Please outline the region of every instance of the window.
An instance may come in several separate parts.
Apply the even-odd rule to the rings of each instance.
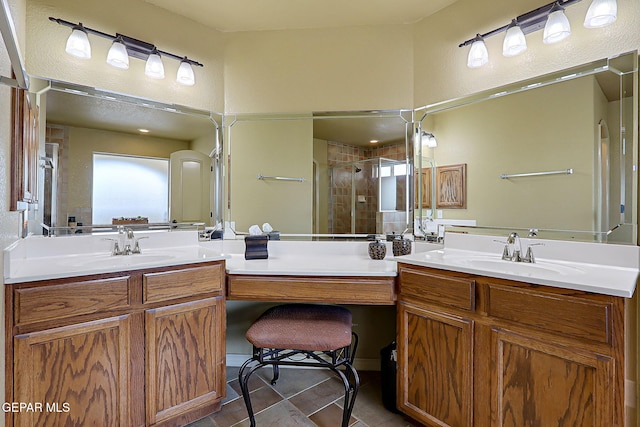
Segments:
[[[93,224],[111,224],[113,218],[147,217],[150,223],[168,222],[169,196],[168,176],[169,160],[165,159],[139,157],[98,153],[94,153],[93,157],[92,220]]]

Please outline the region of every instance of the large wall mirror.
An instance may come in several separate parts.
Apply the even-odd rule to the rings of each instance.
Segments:
[[[416,142],[416,165],[430,181],[431,195],[416,213],[416,225],[425,232],[439,222],[465,226],[464,232],[506,233],[510,230],[536,230],[540,237],[637,244],[638,85],[637,76],[638,52],[633,52],[461,99],[421,108],[415,112],[420,131],[434,135],[437,142],[435,149]],[[443,177],[448,168],[465,167],[464,205],[446,206],[446,191],[453,187]]]
[[[228,145],[228,195],[226,217],[229,226],[238,233],[246,233],[250,226],[268,223],[285,237],[300,235],[365,236],[369,234],[403,233],[412,221],[410,214],[413,208],[408,190],[411,179],[412,145],[408,144],[413,128],[412,111],[407,110],[361,112],[331,112],[300,114],[258,115],[225,115],[225,140]]]
[[[205,225],[214,225],[222,219],[221,138],[222,115],[111,93],[61,82],[44,82],[35,83],[41,106],[41,140],[45,145],[44,155],[40,157],[40,170],[43,175],[42,221],[48,227],[67,227],[71,221],[72,225],[94,226],[122,222],[151,224],[175,222],[201,223]]]

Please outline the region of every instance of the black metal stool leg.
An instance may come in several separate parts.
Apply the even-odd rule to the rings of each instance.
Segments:
[[[276,383],[279,378],[279,365],[277,364],[273,364],[273,376],[271,382],[270,382],[272,386],[276,385]]]
[[[250,398],[249,383],[249,379],[252,374],[266,364],[259,362],[254,366],[250,368],[248,373],[245,376],[244,372],[251,364],[257,360],[253,359],[248,359],[241,367],[238,374],[238,378],[243,397],[247,410],[250,422],[250,427],[256,427],[255,418]]]
[[[349,383],[348,388],[350,389],[345,392],[345,406],[343,409],[343,427],[347,427],[351,415],[354,407],[357,394],[359,390],[360,383],[359,376],[357,372],[350,363],[346,363],[345,366],[347,373],[348,373],[346,377],[349,379],[353,379],[353,383]]]

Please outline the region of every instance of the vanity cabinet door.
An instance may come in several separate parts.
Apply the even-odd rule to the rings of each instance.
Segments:
[[[145,319],[147,368],[146,375],[146,388],[147,422],[152,425],[174,418],[183,413],[210,405],[214,402],[218,404],[225,391],[225,306],[223,296],[206,299],[147,310]]]
[[[495,328],[492,332],[492,406],[492,426],[513,427],[534,425],[547,426],[574,426],[607,427],[617,425],[614,420],[611,402],[615,402],[615,362],[613,358],[592,352],[564,346],[548,340],[542,341]]]
[[[131,319],[128,314],[64,327],[14,336],[14,401],[32,405],[20,411],[14,411],[13,426],[55,426],[72,425],[116,427],[130,424],[129,371],[131,340]]]
[[[399,395],[398,402],[400,410],[428,426],[451,427],[472,426],[473,389],[472,378],[474,321],[457,316],[433,311],[405,302],[399,302],[398,307],[398,385]]]

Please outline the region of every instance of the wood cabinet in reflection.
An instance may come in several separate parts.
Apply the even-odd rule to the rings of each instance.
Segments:
[[[28,92],[22,89],[12,89],[12,135],[11,158],[11,210],[18,210],[18,202],[36,203],[37,199],[38,148],[39,144],[38,136],[39,128],[39,109],[29,97]]]
[[[466,164],[460,164],[458,165],[440,166],[436,168],[436,209],[450,208],[466,209],[467,205],[466,196]]]
[[[415,174],[414,178],[415,198],[415,208],[430,209],[432,205],[431,200],[432,199],[431,182],[432,168],[421,168],[420,173]]]

